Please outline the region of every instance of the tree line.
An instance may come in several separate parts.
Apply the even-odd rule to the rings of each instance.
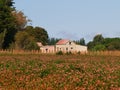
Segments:
[[[49,38],[49,36],[47,32],[44,28],[37,26],[36,27],[30,26],[27,25],[28,22],[31,22],[31,20],[30,20],[26,17],[22,11],[18,11],[14,6],[14,4],[13,0],[0,0],[0,49],[11,49],[34,50],[39,50],[39,48],[37,44],[37,42],[41,42],[44,45],[55,45],[58,40],[59,42],[60,38]],[[79,40],[74,40],[75,43],[80,45],[84,45],[88,46],[88,49],[92,51],[105,50],[120,50],[120,38],[105,38],[100,34],[98,35],[96,35],[93,39],[93,41],[91,41],[86,44],[84,38],[82,38]]]
[[[87,45],[89,50],[96,51],[100,51],[103,50],[101,51],[107,50],[111,50],[109,51],[114,50],[120,50],[120,38],[119,37],[117,38],[105,38],[101,35],[103,34],[100,34],[96,35],[93,39],[93,41],[90,41]]]
[[[47,31],[43,28],[39,27],[27,26],[27,23],[31,21],[32,20],[27,19],[27,18],[22,11],[19,11],[15,9],[13,0],[0,0],[0,49],[19,49],[28,50],[35,49],[39,49],[39,48],[36,43],[37,42],[42,42],[43,45],[47,44],[48,40],[48,35]]]

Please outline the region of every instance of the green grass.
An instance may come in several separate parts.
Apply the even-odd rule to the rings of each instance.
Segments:
[[[0,56],[0,89],[5,90],[20,90],[18,89],[27,90],[47,90],[45,89],[52,90],[85,90],[83,89],[92,90],[105,90],[116,89],[120,89],[120,56],[116,56],[110,55],[112,56],[100,55],[61,55],[63,56],[55,55],[51,55],[31,54],[6,54],[8,55],[4,54]]]

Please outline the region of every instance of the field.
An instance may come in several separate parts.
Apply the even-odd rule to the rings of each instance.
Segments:
[[[115,52],[100,53],[98,52],[90,54],[91,53],[84,55],[50,55],[31,53],[14,53],[0,52],[0,90],[119,90],[120,88],[120,52],[115,53]]]

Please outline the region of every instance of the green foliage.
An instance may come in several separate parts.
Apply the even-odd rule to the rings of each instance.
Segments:
[[[79,55],[82,53],[79,51],[76,53]]]
[[[48,36],[47,31],[43,28],[39,27],[35,27],[35,28],[31,26],[27,26],[25,29],[25,31],[35,38],[36,43],[37,42],[40,42],[44,45],[46,45],[48,41]]]
[[[63,55],[63,52],[61,51],[59,51],[55,54],[58,55]]]
[[[65,63],[65,60],[57,59],[59,60],[55,60],[54,63],[56,64],[60,64]]]
[[[46,69],[42,71],[41,70],[40,77],[42,78],[48,75],[49,73],[50,75],[50,69]]]
[[[0,6],[3,7],[5,5],[9,7],[12,7],[14,2],[12,1],[14,0],[0,0]]]
[[[93,39],[93,41],[90,41],[87,45],[89,50],[97,51],[106,50],[120,50],[120,38],[103,38],[103,36],[101,35],[96,35]]]
[[[96,35],[93,39],[93,41],[95,44],[99,44],[103,42],[104,41],[104,37],[100,34]]]
[[[14,36],[16,32],[16,26],[15,19],[12,14],[13,9],[14,10],[12,6],[13,6],[13,0],[0,0],[0,33],[3,33],[6,29],[6,34],[4,38],[4,41],[2,47],[4,49],[8,48],[10,43],[12,43],[14,40]]]
[[[99,44],[95,46],[94,46],[92,50],[95,51],[102,51],[106,50],[106,49],[105,45]]]
[[[6,34],[6,30],[3,31],[5,32],[0,33],[0,49],[4,48],[3,47],[4,39]]]
[[[85,45],[85,39],[83,38],[79,39],[81,40],[74,41],[75,43],[81,45]]]
[[[30,36],[27,32],[21,31],[22,32],[18,32],[15,37],[16,42],[15,40],[16,49],[30,50],[35,50],[40,48],[38,47],[36,42],[35,41],[34,37]]]
[[[85,42],[84,38],[81,38],[80,41],[80,45],[85,45]]]
[[[110,50],[120,50],[120,38],[105,38],[104,43],[107,49]]]
[[[70,51],[65,53],[67,54],[65,55],[71,55],[73,53]]]
[[[54,45],[61,39],[55,38],[49,38],[48,41],[48,45]]]

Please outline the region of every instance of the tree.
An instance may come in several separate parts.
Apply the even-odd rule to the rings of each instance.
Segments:
[[[108,50],[120,50],[120,39],[118,42],[117,40],[115,41],[116,40],[113,41],[108,44]]]
[[[103,34],[99,34],[97,35],[93,38],[93,42],[96,44],[100,44],[103,43],[104,39],[105,38],[101,35]]]
[[[32,20],[27,19],[27,18],[22,11],[13,11],[12,13],[16,20],[17,29],[19,30],[23,30],[27,23],[28,22]]]
[[[2,48],[5,49],[9,47],[10,43],[12,43],[14,40],[14,36],[17,31],[16,30],[16,26],[15,19],[12,14],[11,12],[14,10],[13,5],[14,1],[13,3],[13,0],[0,0],[0,34],[5,32],[6,29],[6,32],[4,36],[4,41],[3,39],[4,42],[2,44]]]
[[[5,5],[11,7],[12,7],[14,2],[12,1],[14,0],[0,0],[0,6],[3,7]]]
[[[25,29],[25,31],[35,38],[36,42],[40,42],[44,45],[46,45],[48,42],[48,35],[47,31],[43,28],[39,27],[35,27],[35,28],[31,26],[27,26]]]
[[[106,49],[105,45],[99,44],[95,46],[91,49],[94,51],[102,51],[106,50]]]
[[[96,35],[93,39],[93,41],[92,41],[87,44],[89,50],[94,50],[95,51],[100,50],[98,51],[103,50],[120,50],[120,38],[103,38],[102,35]]]
[[[74,41],[76,44],[81,45],[85,45],[85,40],[86,39],[82,38],[79,40]]]
[[[39,49],[39,48],[36,42],[35,43],[35,38],[31,36],[26,32],[25,31],[21,31],[17,33],[15,37],[15,45],[16,49],[29,50],[35,50]]]
[[[84,38],[81,38],[80,41],[80,45],[85,45],[85,42]]]
[[[56,38],[49,38],[48,40],[48,44],[50,45],[54,45],[61,39]]]
[[[90,43],[89,41],[87,45],[89,50],[92,50],[95,45],[94,45],[93,41],[90,41]]]
[[[96,35],[93,39],[93,41],[89,42],[87,45],[89,50],[101,50],[105,47],[103,43],[104,43],[104,36],[103,38],[102,34],[100,34]]]
[[[5,32],[0,33],[0,49],[2,49],[4,41],[5,36],[6,34],[6,30],[3,31]]]

